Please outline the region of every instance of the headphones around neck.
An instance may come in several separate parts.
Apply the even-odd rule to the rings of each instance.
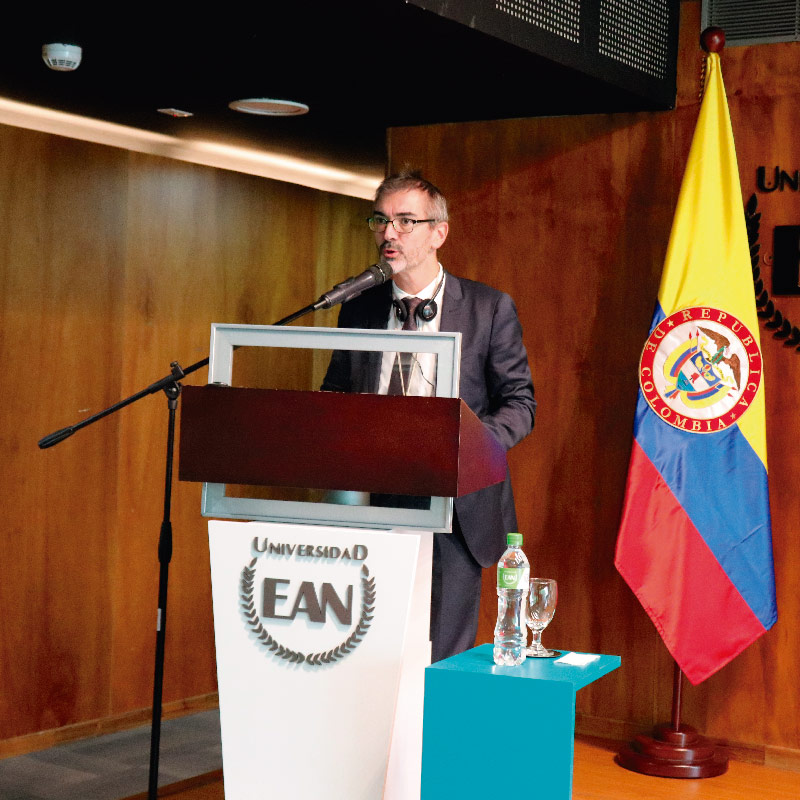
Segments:
[[[444,280],[444,271],[442,277],[434,293],[433,297],[419,304],[415,311],[415,316],[424,322],[431,322],[437,315],[438,311],[438,307],[435,301],[443,286]],[[393,298],[392,303],[394,307],[396,317],[401,322],[405,322],[408,314],[405,304]]]

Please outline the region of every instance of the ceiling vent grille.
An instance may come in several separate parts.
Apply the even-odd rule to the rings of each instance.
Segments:
[[[580,32],[581,17],[580,12],[580,0],[496,0],[495,9],[522,21],[577,43],[581,41]]]
[[[657,78],[662,78],[667,74],[670,24],[670,0],[657,0],[644,4],[636,0],[603,0],[600,5],[598,52]]]
[[[795,41],[800,41],[800,0],[702,0],[701,29],[713,26],[722,28],[725,32],[726,46],[747,45]]]
[[[530,76],[531,90],[542,96],[556,98],[583,91],[578,79],[589,77],[605,87],[613,87],[618,94],[613,104],[605,106],[607,111],[674,108],[676,92],[677,54],[680,0],[404,0],[406,2],[468,27],[481,34],[515,46],[542,59],[543,70],[532,69]],[[498,53],[498,64],[513,69],[511,58]],[[551,77],[551,82],[544,86],[536,85],[540,73]]]

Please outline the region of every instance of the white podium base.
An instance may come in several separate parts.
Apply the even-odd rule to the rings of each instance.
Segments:
[[[350,800],[419,800],[424,669],[430,662],[429,626],[431,534],[383,532],[360,529],[283,524],[210,521],[209,534],[226,800],[255,800],[260,797],[343,798]]]

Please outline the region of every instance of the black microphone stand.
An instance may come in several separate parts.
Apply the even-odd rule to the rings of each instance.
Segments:
[[[64,440],[77,431],[129,405],[146,396],[162,391],[166,394],[168,407],[168,424],[163,513],[158,546],[159,576],[154,679],[149,770],[148,800],[157,800],[166,632],[169,567],[173,549],[171,516],[171,505],[175,420],[181,387],[179,380],[209,364],[208,356],[183,370],[176,360],[170,364],[170,374],[133,395],[86,419],[43,437],[38,443],[39,449],[46,449]],[[326,295],[317,301],[276,322],[275,326],[285,325],[310,312],[335,305]]]

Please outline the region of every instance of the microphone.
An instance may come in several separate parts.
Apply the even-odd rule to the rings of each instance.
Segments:
[[[375,286],[380,285],[391,278],[393,271],[390,265],[385,262],[381,262],[371,266],[359,275],[351,277],[336,285],[326,293],[322,295],[314,306],[315,310],[322,308],[327,309],[356,297],[366,290]]]

